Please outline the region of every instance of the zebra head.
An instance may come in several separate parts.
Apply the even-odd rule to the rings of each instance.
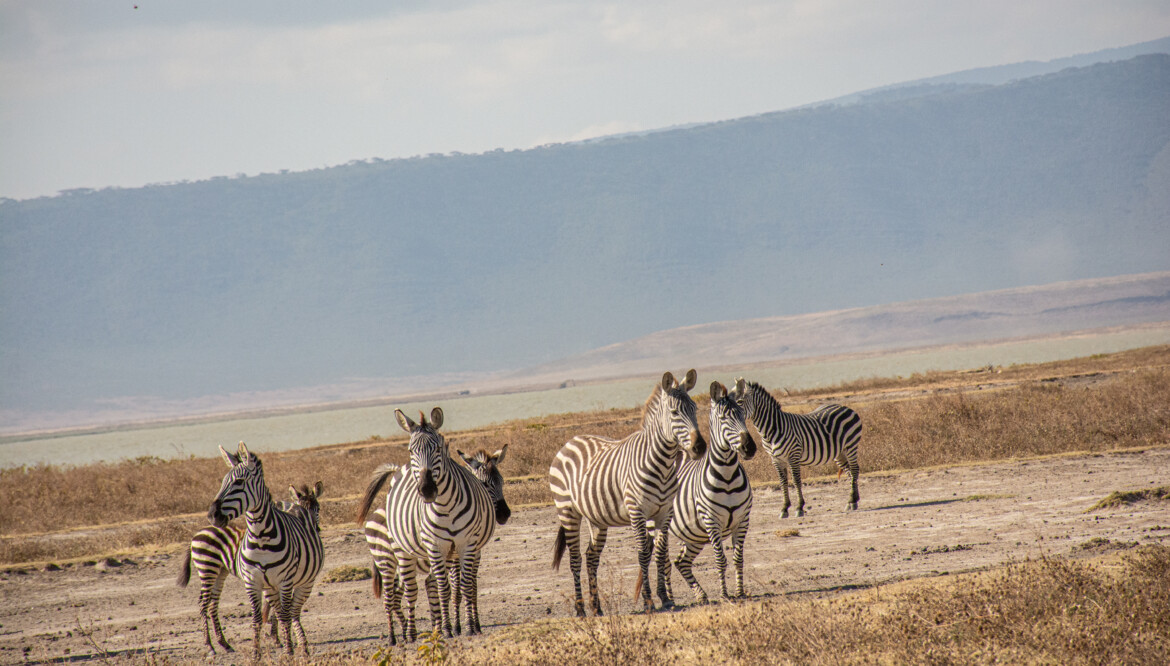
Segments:
[[[502,448],[490,456],[486,451],[481,449],[472,456],[468,456],[461,451],[457,450],[458,455],[462,458],[475,475],[486,487],[495,507],[496,522],[501,525],[506,524],[511,513],[503,494],[504,480],[497,467],[505,457],[507,445]]]
[[[266,498],[270,500],[264,479],[261,461],[255,454],[249,452],[245,444],[241,440],[236,454],[232,454],[220,446],[221,455],[230,469],[223,479],[220,490],[209,507],[208,518],[217,527],[223,527],[231,520],[243,513],[261,505]]]
[[[724,385],[716,381],[710,385],[710,412],[709,429],[712,450],[720,452],[719,458],[723,460],[730,459],[733,449],[745,460],[750,460],[756,454],[757,446],[747,427],[745,411],[735,398],[735,393],[729,393]],[[736,392],[742,394],[744,381],[741,377],[736,384]]]
[[[704,455],[707,445],[698,426],[695,403],[688,393],[696,385],[697,373],[692,369],[686,373],[683,383],[679,384],[670,371],[664,374],[660,385],[655,392],[659,398],[655,404],[653,395],[648,405],[652,407],[646,417],[656,416],[661,433],[669,440],[682,446],[691,459],[698,459]]]
[[[432,410],[430,423],[426,422],[426,418],[420,411],[420,422],[416,423],[399,410],[395,411],[396,419],[401,427],[410,434],[408,446],[411,460],[411,466],[422,500],[427,503],[433,502],[438,494],[437,478],[442,470],[445,461],[449,456],[445,439],[438,431],[443,422],[443,413],[441,407],[436,407]]]
[[[754,382],[748,382],[741,377],[736,379],[735,389],[729,394],[734,401],[744,410],[745,418],[753,421],[757,419],[758,409],[758,400],[761,393],[766,393],[766,389]]]
[[[304,513],[309,519],[312,525],[316,526],[320,532],[319,519],[320,508],[319,499],[323,490],[323,483],[319,480],[311,487],[306,484],[302,485],[300,490],[290,484],[289,489],[292,500]]]

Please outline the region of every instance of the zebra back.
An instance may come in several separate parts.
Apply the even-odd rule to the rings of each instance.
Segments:
[[[807,414],[797,414],[783,411],[780,404],[767,389],[755,382],[747,382],[744,390],[735,392],[735,397],[744,407],[749,418],[755,425],[773,458],[803,465],[817,465],[832,461],[843,455],[846,459],[855,460],[862,429],[860,417],[851,408],[836,404],[824,405]]]
[[[612,527],[630,524],[628,503],[638,506],[647,518],[652,519],[670,506],[677,489],[677,461],[681,449],[692,458],[702,456],[708,446],[698,427],[694,402],[687,393],[695,384],[695,374],[691,369],[683,385],[678,384],[668,371],[646,401],[640,429],[622,440],[586,435],[573,438],[558,451],[549,470],[549,483],[558,512],[583,515],[594,525]]]

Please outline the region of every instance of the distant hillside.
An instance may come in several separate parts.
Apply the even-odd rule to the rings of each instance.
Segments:
[[[852,106],[805,109],[640,136],[530,150],[359,163],[318,171],[97,191],[0,204],[0,410],[93,409],[121,396],[168,399],[319,385],[364,378],[498,371],[539,364],[673,327],[842,309],[1036,284],[1170,270],[1170,55],[1150,55],[997,85]]]
[[[704,324],[671,329],[597,349],[553,363],[540,365],[512,375],[512,379],[552,382],[568,379],[587,380],[653,373],[665,368],[729,366],[839,354],[880,351],[1053,334],[1114,326],[1170,321],[1170,271],[1140,275],[1077,281],[835,311]]]

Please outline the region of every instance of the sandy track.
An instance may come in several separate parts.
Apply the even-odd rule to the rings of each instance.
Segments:
[[[1135,543],[1166,542],[1170,535],[1170,502],[1149,502],[1085,514],[1085,510],[1113,491],[1165,485],[1170,477],[1170,447],[1140,451],[1058,457],[862,476],[860,512],[844,512],[847,485],[822,480],[806,483],[807,516],[779,520],[782,495],[777,488],[758,489],[746,554],[748,593],[754,596],[825,594],[897,580],[977,569],[1035,556],[1094,553]],[[180,555],[156,555],[116,566],[76,564],[57,571],[30,570],[0,574],[0,663],[38,663],[151,653],[178,661],[202,661],[205,653],[197,613],[197,581],[186,590],[174,586]],[[549,568],[556,524],[551,507],[516,511],[485,554],[481,575],[481,618],[488,633],[536,618],[571,615],[572,584],[566,567],[557,573]],[[376,650],[383,642],[384,615],[367,582],[318,583],[303,620],[315,655]],[[602,559],[601,579],[609,607],[619,612],[633,611],[632,588],[636,567],[631,531],[614,529]],[[221,605],[228,635],[239,652],[215,658],[214,663],[244,663],[252,645],[241,584],[230,580]],[[326,570],[342,565],[369,565],[368,551],[356,527],[326,531]],[[699,557],[697,575],[709,594],[718,594],[710,548]],[[686,584],[675,573],[674,592],[680,606],[692,602]],[[794,528],[800,536],[779,536]]]

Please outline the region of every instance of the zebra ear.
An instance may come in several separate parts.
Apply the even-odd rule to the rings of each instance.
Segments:
[[[506,443],[502,448],[496,451],[492,456],[495,460],[496,464],[498,465],[503,462],[505,457],[508,446]]]
[[[320,498],[323,492],[323,482],[319,480],[315,482],[313,487],[314,493],[317,498]]]
[[[674,387],[676,382],[671,372],[667,371],[663,375],[661,383],[661,387],[664,391],[670,389]]]
[[[227,464],[228,468],[234,468],[239,461],[237,457],[231,453],[226,450],[221,444],[219,450],[223,459],[224,459]]]
[[[441,428],[444,420],[444,415],[441,407],[436,406],[431,413],[431,426],[436,431]]]
[[[400,410],[396,409],[395,412],[395,417],[401,428],[407,432],[411,432],[415,428],[417,424],[413,421]]]
[[[249,452],[244,442],[240,441],[238,445],[238,450],[237,455],[240,460],[245,460],[249,458]]]
[[[467,455],[460,450],[456,449],[457,453],[462,460],[470,466],[472,462],[473,458]]]
[[[713,381],[710,386],[710,397],[712,402],[716,402],[723,399],[727,394],[727,390],[724,385],[717,381]]]
[[[686,373],[684,383],[683,381],[682,388],[687,392],[693,389],[697,382],[697,374],[696,370],[692,368]]]
[[[746,391],[746,382],[743,376],[735,379],[735,389],[737,397],[740,397],[744,395]]]
[[[294,502],[299,500],[300,496],[296,489],[294,485],[289,486],[290,495]]]

